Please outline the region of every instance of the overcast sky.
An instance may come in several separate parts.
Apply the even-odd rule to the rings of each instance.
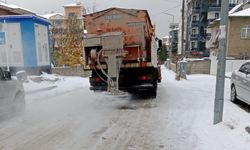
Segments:
[[[174,14],[174,18],[175,22],[179,22],[180,18],[181,2],[183,0],[79,0],[90,10],[92,10],[94,4],[95,7],[96,5],[96,10],[100,10],[105,9],[111,7],[116,7],[140,9],[144,9],[148,10],[152,20],[152,24],[156,24],[157,36],[162,37],[168,34],[169,28],[169,23],[171,23],[173,18],[171,15],[167,15],[160,12],[170,9],[167,13],[172,14]],[[26,8],[35,12],[39,14],[44,14],[52,11],[57,12],[63,12],[63,8],[62,6],[66,4],[74,3],[78,0],[7,0],[8,3],[17,5]],[[1,0],[4,1],[6,0]]]

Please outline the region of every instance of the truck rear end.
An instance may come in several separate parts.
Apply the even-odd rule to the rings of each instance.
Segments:
[[[161,80],[160,69],[157,64],[157,43],[154,34],[154,28],[151,23],[149,16],[146,10],[125,9],[115,8],[111,8],[109,9],[91,14],[85,15],[85,22],[87,34],[85,35],[83,40],[84,44],[84,52],[85,62],[84,69],[93,71],[90,80],[91,90],[106,90],[110,92],[116,93],[121,90],[131,92],[145,92],[150,93],[155,98],[157,91],[157,82]]]

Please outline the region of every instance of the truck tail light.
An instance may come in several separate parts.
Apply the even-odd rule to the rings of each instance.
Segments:
[[[96,77],[95,80],[95,82],[102,82],[102,79],[100,77]]]
[[[147,79],[148,81],[148,77],[146,75],[142,75],[140,78],[140,80],[146,81]]]

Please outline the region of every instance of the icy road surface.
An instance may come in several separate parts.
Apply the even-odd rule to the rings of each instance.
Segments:
[[[38,97],[32,96],[27,96],[27,108],[25,113],[22,117],[0,122],[0,150],[249,150],[250,144],[250,135],[245,131],[245,127],[250,124],[250,120],[249,113],[228,101],[229,93],[229,82],[227,81],[227,87],[225,107],[225,121],[217,126],[212,126],[214,91],[215,77],[207,75],[198,75],[188,76],[188,81],[175,81],[173,73],[163,68],[163,80],[158,89],[158,95],[156,99],[144,99],[132,96],[117,97],[89,91],[87,85],[72,92],[67,92],[59,93],[55,96],[52,94],[37,94]]]

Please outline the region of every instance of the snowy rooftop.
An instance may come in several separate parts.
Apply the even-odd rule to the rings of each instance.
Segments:
[[[0,1],[0,7],[4,7],[4,8],[8,9],[13,12],[18,13],[24,14],[25,12],[25,14],[29,13],[32,14],[36,14],[36,13],[32,11],[25,8],[20,7],[12,4],[5,3]]]
[[[243,10],[229,15],[231,17],[250,17],[250,8],[246,9]]]
[[[74,3],[70,4],[64,5],[64,7],[82,7],[83,6],[82,3]]]
[[[47,14],[41,16],[48,19],[49,19],[54,16],[59,15],[63,16],[63,13],[51,13]]]
[[[236,10],[237,12],[239,8],[240,9],[244,4],[245,3],[241,3],[237,5],[229,11],[229,14],[232,14],[236,12]]]
[[[168,35],[163,37],[164,39],[168,39],[170,37]]]

